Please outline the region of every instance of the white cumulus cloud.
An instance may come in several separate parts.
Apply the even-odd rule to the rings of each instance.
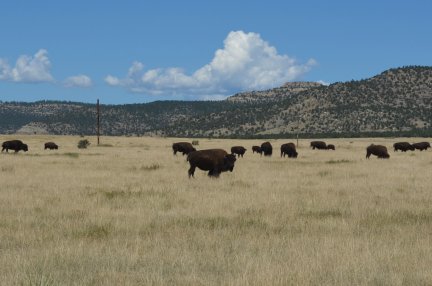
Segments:
[[[135,92],[157,95],[161,94],[168,95],[199,95],[206,94],[208,99],[212,94],[217,98],[235,92],[243,90],[259,90],[279,86],[288,81],[296,80],[310,70],[316,63],[315,59],[310,59],[305,63],[299,63],[294,59],[286,55],[279,54],[275,48],[265,41],[256,33],[246,33],[242,31],[234,31],[229,33],[224,42],[224,47],[217,50],[211,62],[207,64],[190,74],[179,68],[154,69],[146,70],[141,62],[134,62],[125,77],[121,78],[111,75],[106,76],[105,82],[112,86],[119,86]]]
[[[64,82],[64,86],[69,87],[82,87],[84,88],[93,86],[92,85],[92,81],[90,77],[85,75],[78,75],[76,76],[72,76],[67,78]]]
[[[326,86],[330,85],[330,83],[322,80],[318,80],[317,82],[321,84]]]
[[[48,53],[45,49],[41,49],[32,56],[27,55],[23,55],[19,56],[14,67],[11,67],[6,60],[0,58],[0,80],[10,81],[17,82],[36,83],[43,82],[50,82],[54,81],[54,79],[50,72],[51,64],[49,59],[47,55]]]

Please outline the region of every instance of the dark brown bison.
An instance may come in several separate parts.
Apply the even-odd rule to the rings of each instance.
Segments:
[[[188,171],[189,178],[194,177],[194,173],[197,166],[200,170],[208,171],[208,176],[213,177],[219,177],[220,173],[228,171],[233,171],[236,158],[234,154],[228,154],[225,150],[221,149],[209,149],[207,150],[194,151],[188,154],[187,159],[190,164],[190,168]]]
[[[289,158],[297,158],[298,154],[296,150],[296,147],[294,143],[288,143],[281,145],[281,149],[280,147],[281,153],[281,157],[283,156],[284,158],[287,154]]]
[[[272,148],[273,150],[271,143],[269,142],[265,142],[261,144],[261,149],[265,156],[271,156],[272,154]]]
[[[415,150],[414,146],[407,142],[398,142],[393,144],[394,150],[395,151],[401,150],[402,152],[406,152],[408,150],[414,151]]]
[[[231,148],[231,154],[235,154],[239,157],[243,157],[243,156],[245,153],[247,149],[246,149],[242,146],[234,146],[232,147]]]
[[[193,151],[197,151],[196,150],[192,145],[191,143],[187,142],[177,142],[172,145],[173,153],[175,156],[177,152],[182,152],[182,155],[188,154]]]
[[[254,154],[256,152],[262,155],[262,150],[260,146],[252,146],[252,150]]]
[[[53,142],[48,142],[44,144],[44,150],[48,149],[51,150],[55,149],[56,150],[58,149],[58,145]]]
[[[2,147],[2,153],[5,149],[7,153],[9,149],[16,151],[15,152],[15,153],[21,151],[19,150],[23,150],[25,152],[29,151],[28,150],[28,145],[19,140],[10,140],[12,141],[7,141],[3,142]]]
[[[387,149],[386,147],[381,145],[377,145],[371,144],[371,145],[367,147],[367,152],[366,157],[368,160],[371,154],[372,154],[382,159],[388,159],[390,156],[387,151]]]
[[[311,143],[310,141],[310,146],[313,150],[317,149],[321,150],[323,149],[327,149],[327,146],[325,142],[323,141],[312,141]]]
[[[326,150],[335,150],[335,145],[331,144],[328,144],[326,148],[328,149]]]
[[[431,147],[429,142],[420,142],[418,143],[413,143],[412,145],[415,149],[419,149],[421,151],[426,150]]]

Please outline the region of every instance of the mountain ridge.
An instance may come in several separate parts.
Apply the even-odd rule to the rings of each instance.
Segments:
[[[261,91],[244,92],[236,94],[222,101],[157,101],[143,104],[101,105],[102,115],[101,119],[102,135],[141,135],[187,137],[263,137],[292,136],[298,133],[303,136],[332,134],[336,136],[348,134],[399,134],[413,132],[429,132],[432,128],[432,66],[409,66],[387,70],[373,77],[356,81],[338,82],[326,86],[316,83],[300,82],[288,83],[280,87]],[[96,132],[96,111],[95,104],[55,101],[40,101],[32,103],[0,102],[0,133],[11,134],[21,130],[31,131],[31,125],[40,128],[36,133],[45,131],[50,134],[90,135]]]

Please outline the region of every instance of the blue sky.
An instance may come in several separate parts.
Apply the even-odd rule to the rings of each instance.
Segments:
[[[260,1],[197,1],[80,1],[23,1],[1,1],[0,9],[0,101],[66,100],[71,101],[94,102],[99,97],[102,103],[117,104],[147,102],[157,100],[185,100],[220,99],[241,91],[266,89],[278,86],[287,81],[319,81],[327,83],[368,78],[390,68],[411,65],[432,65],[432,16],[432,1],[386,1],[278,1],[274,0]]]

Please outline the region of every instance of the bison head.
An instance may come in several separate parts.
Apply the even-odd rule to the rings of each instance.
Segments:
[[[228,171],[232,172],[234,168],[234,166],[236,159],[235,155],[231,154],[229,154],[224,157],[223,170],[224,171]]]
[[[23,151],[27,152],[28,150],[28,145],[27,144],[23,144],[21,147]]]

